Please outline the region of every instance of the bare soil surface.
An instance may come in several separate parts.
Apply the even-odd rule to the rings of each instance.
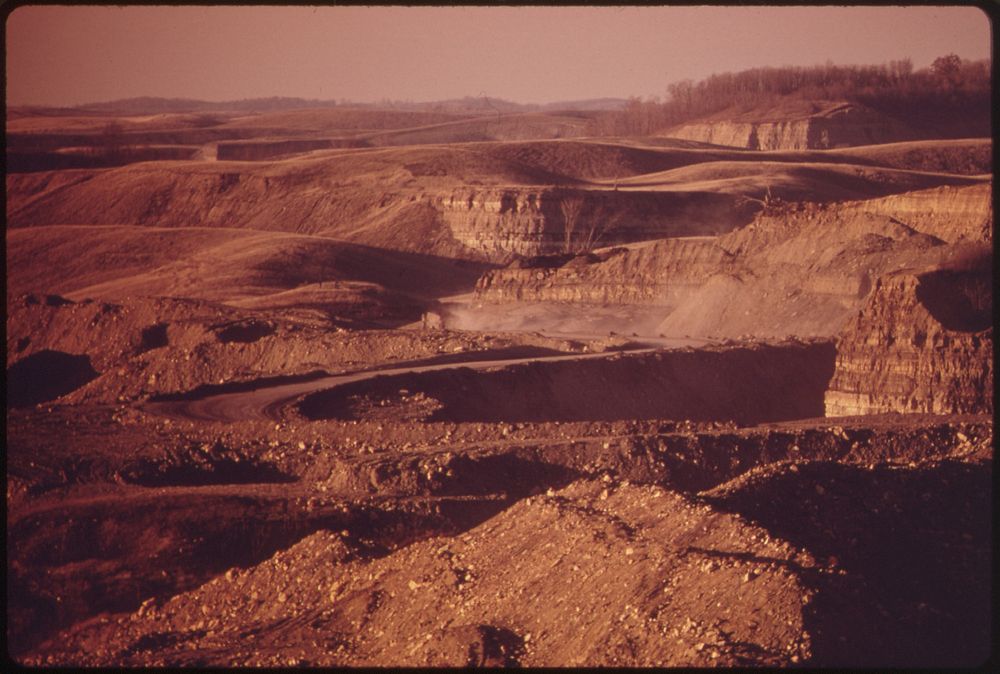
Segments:
[[[730,424],[645,421],[551,423],[267,422],[218,423],[174,421],[126,407],[55,407],[8,413],[9,635],[24,663],[163,665],[559,664],[710,665],[770,664],[883,665],[976,664],[988,647],[989,491],[993,422],[987,417],[891,417],[804,421],[740,428]]]
[[[8,139],[27,164],[7,175],[7,645],[18,664],[61,667],[368,666],[967,667],[991,657],[993,397],[981,391],[976,414],[893,413],[824,419],[824,398],[837,368],[860,368],[861,394],[874,398],[918,375],[924,388],[944,385],[928,361],[958,371],[955,330],[976,330],[977,344],[992,343],[990,292],[967,294],[977,311],[958,313],[934,284],[965,279],[960,262],[991,238],[989,139],[920,142],[827,151],[750,152],[664,138],[582,139],[586,114],[464,115],[335,109],[249,115],[235,112],[147,115],[16,116],[8,120]],[[898,315],[869,310],[874,334],[854,334],[847,366],[838,325],[860,309],[887,275],[913,267],[926,277],[922,298],[941,340],[891,351]],[[543,255],[562,237],[559,201],[583,194],[593,213],[629,218],[621,247]],[[58,168],[52,156],[105,143],[110,119],[133,147],[184,146],[194,158]],[[216,161],[218,144],[339,140],[359,144],[243,161]],[[501,271],[513,294],[472,312],[473,292]],[[654,287],[678,301],[672,318],[642,303]],[[686,218],[698,225],[666,231],[661,225]],[[906,354],[868,377],[890,352]]]

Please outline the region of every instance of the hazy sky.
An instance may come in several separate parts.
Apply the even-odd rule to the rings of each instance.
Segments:
[[[6,67],[8,104],[68,105],[140,96],[185,97],[216,101],[271,96],[370,101],[385,99],[424,101],[480,95],[537,103],[607,96],[662,95],[669,82],[765,65],[869,64],[909,57],[919,69],[938,56],[952,52],[970,60],[990,57],[990,25],[979,9],[959,7],[500,7],[344,7],[22,6],[8,15]]]

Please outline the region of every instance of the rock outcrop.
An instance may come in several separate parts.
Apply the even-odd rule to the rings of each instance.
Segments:
[[[885,413],[991,413],[993,409],[993,346],[991,278],[987,271],[939,270],[918,275],[907,273],[890,274],[877,280],[874,291],[866,305],[849,323],[838,340],[835,372],[825,397],[826,416],[838,416]]]
[[[835,204],[791,204],[760,213],[749,225],[717,237],[670,239],[589,254],[520,262],[483,274],[476,287],[477,299],[486,302],[557,302],[597,305],[606,304],[647,306],[662,318],[654,334],[731,338],[749,335],[774,339],[790,335],[805,337],[831,337],[837,335],[854,312],[862,308],[878,276],[903,269],[931,269],[966,247],[975,247],[988,238],[992,220],[989,184],[955,188],[935,188],[884,198]]]
[[[555,258],[523,261],[504,268],[488,271],[477,281],[476,294],[482,300],[496,302],[521,301],[556,301],[580,303],[645,304],[657,306],[675,306],[685,296],[703,285],[709,277],[726,269],[732,256],[718,245],[715,237],[666,239],[629,249],[621,247],[602,252],[572,256],[567,260]]]
[[[901,123],[863,106],[843,103],[809,116],[793,119],[723,120],[685,124],[671,130],[669,136],[681,139],[754,150],[785,150],[826,149],[892,142],[918,138],[920,134]]]
[[[993,210],[992,205],[992,183],[984,183],[979,185],[957,187],[947,186],[887,196],[882,198],[849,204],[845,210],[890,216],[921,232],[934,236],[948,243],[963,241],[992,241]]]
[[[692,192],[622,191],[537,187],[456,188],[449,196],[435,198],[433,202],[454,238],[468,248],[483,253],[491,260],[508,261],[515,255],[532,256],[588,249],[596,244],[606,246],[669,237],[715,235],[731,231],[749,222],[757,207],[733,195]]]

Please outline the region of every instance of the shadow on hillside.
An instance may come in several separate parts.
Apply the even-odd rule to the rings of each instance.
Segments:
[[[785,472],[729,495],[704,497],[712,506],[742,515],[767,528],[774,535],[812,552],[820,568],[799,570],[807,584],[818,590],[812,603],[805,607],[805,628],[812,637],[812,665],[826,667],[967,667],[980,665],[990,655],[991,465],[948,462],[931,468],[907,469],[884,465],[874,469],[824,462],[798,465],[798,472]]]
[[[497,265],[481,261],[460,259],[430,254],[389,249],[331,239],[328,243],[320,242],[316,246],[298,250],[282,251],[257,266],[257,271],[273,275],[275,281],[290,288],[306,284],[343,281],[358,281],[377,284],[389,290],[420,299],[430,299],[471,291],[481,274]]]
[[[394,407],[404,410],[406,399],[415,393],[437,402],[428,420],[462,422],[534,421],[586,421],[640,419],[732,420],[745,424],[823,416],[825,391],[834,371],[835,349],[831,342],[813,344],[720,350],[682,350],[598,358],[522,362],[491,370],[459,368],[381,376],[310,394],[298,403],[298,411],[309,419],[360,419],[375,409],[391,414]]]
[[[988,329],[993,324],[992,299],[993,279],[989,269],[981,270],[941,270],[922,275],[916,290],[918,300],[925,306],[929,313],[947,329],[962,332],[976,332]]]
[[[83,386],[98,376],[98,372],[94,370],[89,357],[85,355],[77,355],[51,350],[44,350],[33,354],[13,364],[6,370],[7,386],[7,407],[26,407],[53,400],[69,393]]]

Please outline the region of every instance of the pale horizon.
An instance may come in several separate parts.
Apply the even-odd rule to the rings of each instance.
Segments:
[[[766,66],[865,65],[910,58],[915,68],[927,67],[937,56],[952,53],[969,60],[990,59],[990,24],[985,12],[974,7],[723,7],[719,6],[609,7],[419,7],[89,6],[24,6],[14,9],[6,21],[7,105],[71,106],[145,96],[219,101],[273,97],[374,102],[385,100],[422,102],[485,96],[531,105],[587,99],[663,96],[671,82]]]

